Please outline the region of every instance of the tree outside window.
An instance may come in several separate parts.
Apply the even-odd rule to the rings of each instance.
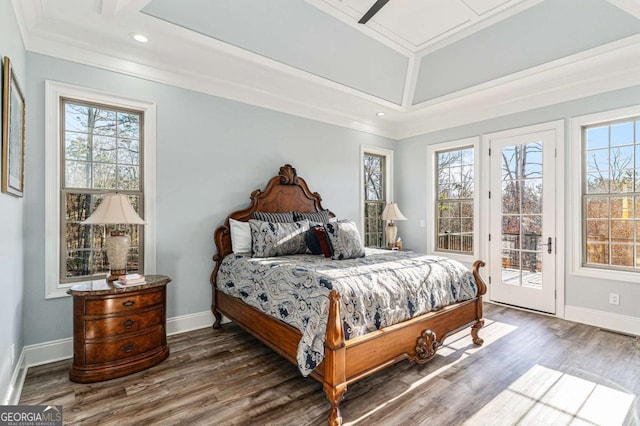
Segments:
[[[606,123],[583,127],[584,152],[583,195],[583,251],[583,266],[606,267],[625,270],[640,270],[640,119],[636,119]]]
[[[364,192],[365,196],[364,217],[364,234],[365,246],[370,247],[382,247],[384,244],[384,222],[380,217],[386,204],[386,178],[385,174],[386,166],[386,156],[369,153],[364,153]]]
[[[132,205],[138,214],[143,217],[143,201],[142,157],[143,139],[141,133],[143,112],[124,110],[108,106],[93,104],[63,98],[61,112],[61,124],[64,141],[62,158],[61,211],[61,282],[83,281],[95,275],[102,275],[110,269],[105,249],[106,234],[116,225],[84,225],[80,223],[88,217],[102,201],[104,193],[114,191],[127,194]],[[132,240],[127,271],[143,270],[143,235],[138,225],[122,225]]]
[[[525,269],[532,272],[541,271],[542,229],[543,222],[542,209],[542,166],[543,146],[541,141],[525,144],[505,147],[501,151],[501,176],[502,180],[501,203],[502,226],[501,231],[502,259],[502,267],[509,269]]]
[[[437,251],[455,252],[466,254],[473,253],[474,191],[474,147],[466,147],[436,152],[436,168],[437,172],[436,193],[436,238],[435,247]]]

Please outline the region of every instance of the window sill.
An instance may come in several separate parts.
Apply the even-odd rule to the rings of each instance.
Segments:
[[[61,298],[71,296],[67,292],[72,286],[76,285],[89,284],[96,281],[104,281],[106,274],[104,278],[99,278],[92,280],[79,281],[75,282],[65,283],[61,283],[57,280],[52,283],[47,287],[47,291],[45,297],[47,299]]]
[[[67,297],[71,296],[67,294],[67,290],[73,285],[71,284],[59,284],[54,288],[47,288],[47,292],[45,296],[45,299],[52,299],[57,298]]]
[[[633,282],[640,283],[640,273],[636,272],[614,270],[593,268],[580,266],[574,269],[571,274],[575,276],[582,277],[600,279],[615,281]]]
[[[428,251],[429,255],[445,257],[453,259],[458,261],[462,263],[467,263],[471,264],[479,259],[473,254],[465,254],[448,252],[440,251],[433,251],[432,250]]]

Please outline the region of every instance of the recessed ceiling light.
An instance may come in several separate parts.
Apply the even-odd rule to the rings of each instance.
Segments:
[[[379,117],[381,117],[385,115],[385,112],[378,112],[375,114]]]
[[[142,34],[138,33],[132,33],[130,34],[133,39],[141,43],[145,43],[148,42],[148,38]]]

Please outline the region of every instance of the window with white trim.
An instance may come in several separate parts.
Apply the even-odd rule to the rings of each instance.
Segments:
[[[428,161],[432,179],[428,182],[429,192],[427,216],[430,217],[428,228],[431,241],[428,242],[429,252],[444,254],[454,257],[474,256],[477,252],[478,243],[476,238],[478,226],[477,212],[476,179],[479,138],[475,137],[462,140],[432,145],[428,147]]]
[[[144,236],[140,231],[142,225],[87,225],[80,223],[89,217],[102,200],[105,192],[116,192],[126,194],[137,213],[144,218],[144,182],[142,178],[144,141],[141,131],[144,121],[144,112],[136,110],[126,110],[109,105],[91,103],[63,97],[60,108],[61,131],[65,142],[62,147],[61,179],[60,234],[61,247],[60,254],[60,283],[67,283],[99,278],[109,271],[109,263],[106,254],[106,235],[114,228],[120,227],[129,237],[131,241],[128,257],[127,272],[144,272],[144,259],[142,255],[144,246]]]
[[[128,272],[155,273],[155,104],[127,99],[86,88],[46,81],[46,192],[45,215],[46,238],[45,245],[46,298],[65,296],[67,287],[73,284],[103,279],[109,267],[105,252],[105,238],[112,225],[85,225],[80,223],[93,212],[107,192],[125,193],[140,216],[145,219],[145,225],[119,225],[131,237],[131,246],[128,258]]]
[[[582,241],[582,266],[640,272],[640,116],[590,124],[581,126],[583,156],[582,193],[582,212],[583,218]]]
[[[380,217],[387,203],[391,202],[391,170],[393,158],[392,151],[380,148],[372,147],[362,147],[361,151],[362,189],[363,222],[364,234],[364,245],[367,247],[381,247],[385,246],[385,222]]]

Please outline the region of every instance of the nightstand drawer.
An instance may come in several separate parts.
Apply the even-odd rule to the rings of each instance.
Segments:
[[[163,303],[163,292],[157,291],[151,293],[136,295],[127,295],[103,298],[99,300],[87,300],[85,307],[85,315],[94,315],[111,314],[130,311],[153,306]]]
[[[163,320],[163,307],[158,308],[148,311],[115,317],[91,320],[85,321],[85,339],[92,339],[120,335],[137,331],[157,325],[162,324]]]
[[[85,364],[99,364],[129,358],[153,349],[161,347],[165,338],[164,326],[156,326],[147,333],[133,337],[125,336],[125,337],[107,342],[95,343],[85,342],[86,352]]]

